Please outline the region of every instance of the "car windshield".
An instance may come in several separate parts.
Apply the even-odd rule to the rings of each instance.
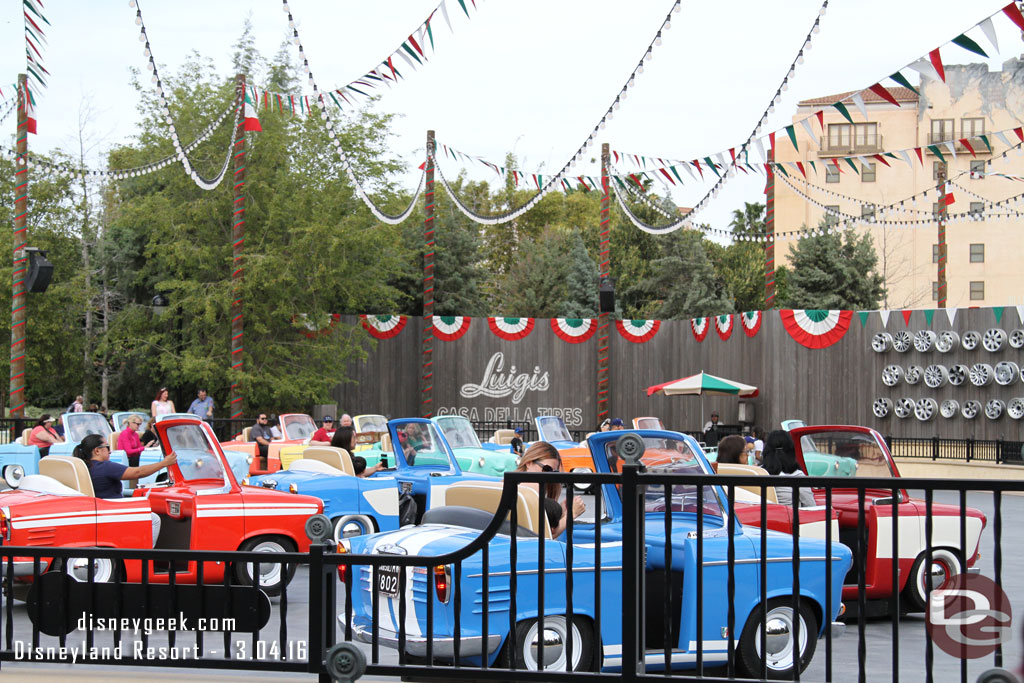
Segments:
[[[651,417],[636,418],[636,428],[641,429],[648,429],[663,430],[664,427],[660,418]]]
[[[150,417],[147,413],[141,412],[125,412],[121,413],[118,413],[113,416],[114,426],[116,431],[123,431],[125,424],[130,418],[137,417],[143,421],[136,429],[137,432],[141,434],[145,431],[145,426]]]
[[[355,417],[356,423],[357,431],[362,432],[387,432],[387,421],[385,417],[381,415],[363,415]]]
[[[573,441],[562,419],[556,416],[544,416],[535,418],[539,434],[539,440],[548,442],[563,441]]]
[[[661,474],[671,474],[692,475],[709,473],[688,442],[679,439],[667,438],[644,437],[645,450],[642,460],[647,472]],[[671,486],[670,501],[672,511],[696,512],[698,508],[697,501],[697,488],[695,484],[677,484]],[[664,512],[666,505],[665,485],[647,485],[645,489],[645,511],[650,512]],[[714,489],[710,486],[705,486],[703,493],[703,505],[704,515],[723,517],[723,510]],[[615,440],[606,443],[605,452],[611,472],[621,472],[622,459],[618,454]]]
[[[282,417],[282,423],[284,430],[285,438],[291,440],[303,440],[312,435],[317,429],[316,424],[309,415],[300,414],[288,415]]]
[[[441,442],[435,424],[428,422],[393,422],[396,426],[396,432],[408,465],[414,467],[451,467],[451,461],[447,452]]]
[[[66,433],[70,436],[69,441],[79,442],[86,436],[90,434],[97,434],[106,437],[110,435],[112,430],[105,417],[97,413],[67,413],[64,418]]]
[[[869,432],[847,431],[824,431],[801,435],[800,446],[808,476],[862,477],[885,478],[894,476],[892,466],[885,452],[873,434]]]
[[[224,471],[222,461],[200,424],[183,424],[170,427],[166,430],[167,446],[177,454],[177,465],[185,481],[208,479],[224,480]]]
[[[464,448],[482,448],[479,439],[469,420],[463,417],[442,417],[437,420],[445,437],[450,445],[453,449]]]

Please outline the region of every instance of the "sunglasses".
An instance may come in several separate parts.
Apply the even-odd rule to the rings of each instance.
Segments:
[[[541,464],[540,467],[543,472],[547,472],[548,473],[556,471],[555,468],[550,465],[546,464]]]

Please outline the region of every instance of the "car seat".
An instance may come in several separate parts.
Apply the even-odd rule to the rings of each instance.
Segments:
[[[71,488],[87,496],[95,497],[93,486],[87,466],[83,460],[69,456],[49,456],[39,460],[39,468],[40,474],[46,475]]]

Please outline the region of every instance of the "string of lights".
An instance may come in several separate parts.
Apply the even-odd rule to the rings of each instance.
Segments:
[[[302,65],[308,81],[314,90],[314,100],[320,108],[323,115],[328,136],[332,142],[356,194],[378,220],[389,225],[396,225],[406,220],[413,211],[423,188],[425,171],[421,173],[417,189],[406,209],[398,215],[390,215],[385,213],[374,203],[357,177],[339,138],[335,131],[336,124],[332,118],[323,93],[316,82],[312,72],[292,14],[287,0],[283,0],[283,9],[288,18],[288,24],[292,31],[292,41],[297,47],[303,61]]]
[[[225,162],[219,174],[211,179],[207,179],[195,170],[182,145],[172,116],[155,61],[138,0],[129,0],[129,7],[137,9],[135,22],[140,28],[139,41],[144,43],[143,55],[147,60],[147,68],[151,73],[151,80],[157,92],[157,101],[165,122],[168,126],[176,158],[181,164],[186,174],[190,176],[197,186],[207,191],[215,189],[226,176],[238,130],[238,122],[242,113],[241,92],[235,103],[235,118],[230,141],[227,147]]]

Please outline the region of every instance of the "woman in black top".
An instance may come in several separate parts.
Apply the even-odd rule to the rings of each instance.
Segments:
[[[535,442],[526,451],[520,459],[517,471],[536,472],[562,472],[562,465],[559,453],[554,446],[546,442]],[[567,524],[566,513],[566,502],[560,500],[563,485],[556,483],[545,484],[545,495],[544,504],[551,530],[552,538],[557,538],[564,530]],[[585,505],[581,497],[577,496],[573,498],[573,518],[576,518],[585,511]],[[527,486],[537,486],[532,483]]]

